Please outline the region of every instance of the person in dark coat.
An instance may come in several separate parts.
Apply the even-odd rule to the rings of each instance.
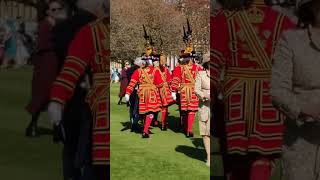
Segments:
[[[125,67],[122,69],[121,73],[120,84],[121,82],[120,86],[120,90],[119,97],[118,105],[121,105],[122,101],[122,99],[125,95],[126,88],[128,84],[129,80],[128,82],[127,71],[131,66],[130,63],[126,61],[125,63]]]
[[[135,131],[139,131],[139,129],[138,122],[140,118],[139,113],[139,100],[137,92],[137,91],[136,87],[131,94],[130,97],[128,104],[128,105],[130,108],[129,113],[131,125],[131,132]],[[142,60],[141,58],[136,58],[132,67],[128,68],[127,73],[128,82],[132,81],[131,80],[131,78],[135,70],[136,70],[142,66]]]
[[[65,137],[62,155],[63,163],[63,174],[65,179],[82,180],[89,180],[93,179],[93,174],[91,164],[91,139],[92,119],[89,107],[85,100],[87,93],[87,85],[90,84],[87,77],[90,76],[90,72],[87,72],[87,76],[83,76],[78,83],[75,89],[74,94],[65,106],[65,109],[62,118],[62,122],[65,132]],[[81,9],[76,7],[73,11],[72,16],[66,20],[56,25],[53,31],[55,35],[54,40],[54,48],[59,60],[59,68],[62,67],[66,58],[69,45],[79,30],[85,25],[97,19],[95,15],[85,9]]]
[[[46,110],[46,107],[48,103],[51,86],[55,79],[59,71],[58,65],[59,61],[57,56],[54,50],[52,39],[53,36],[52,29],[58,21],[60,21],[66,18],[64,4],[58,0],[54,0],[49,2],[47,9],[47,15],[39,24],[37,50],[38,50],[34,61],[33,63],[34,65],[32,83],[32,91],[30,103],[26,106],[26,110],[30,113],[32,117],[31,121],[26,129],[26,136],[30,137],[34,137],[39,135],[38,131],[37,124],[38,119],[41,112]]]

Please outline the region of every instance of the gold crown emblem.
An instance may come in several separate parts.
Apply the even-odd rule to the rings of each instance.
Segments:
[[[251,23],[262,23],[264,19],[265,16],[264,11],[256,7],[254,7],[248,10],[248,15]]]
[[[193,50],[193,46],[192,42],[189,42],[185,49],[184,53],[191,53]]]

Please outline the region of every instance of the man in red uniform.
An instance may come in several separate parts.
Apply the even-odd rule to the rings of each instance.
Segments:
[[[212,88],[219,91],[219,98],[224,106],[224,120],[214,119],[225,122],[226,136],[227,165],[224,171],[229,171],[227,176],[231,179],[269,180],[271,172],[271,161],[281,153],[283,130],[283,122],[282,115],[273,107],[269,93],[269,84],[271,72],[273,51],[280,35],[283,31],[295,26],[287,17],[272,10],[271,7],[266,6],[263,0],[244,1],[232,0],[230,1],[221,1],[223,8],[211,17],[211,68]]]
[[[171,90],[172,88],[172,95],[176,100],[176,93],[179,92],[180,96],[180,102],[181,114],[184,125],[184,129],[187,137],[193,137],[193,124],[195,117],[195,115],[198,110],[199,101],[197,96],[196,96],[194,91],[195,83],[196,73],[202,69],[194,63],[195,53],[192,46],[191,35],[192,32],[188,20],[188,29],[187,33],[184,33],[184,41],[187,46],[181,55],[182,61],[183,63],[175,68],[172,77]]]
[[[161,100],[161,120],[162,124],[161,125],[161,129],[162,131],[166,131],[167,130],[166,119],[168,115],[168,107],[173,104],[174,101],[172,95],[170,88],[171,78],[172,80],[171,75],[168,68],[166,66],[166,59],[164,54],[163,51],[162,51],[160,55],[157,56],[159,60],[154,63],[155,69],[161,76],[161,81],[164,83],[159,86],[158,87]]]
[[[163,83],[161,78],[159,72],[155,70],[152,63],[154,56],[152,56],[152,51],[153,51],[151,43],[150,38],[146,33],[145,36],[146,41],[145,49],[146,47],[146,52],[142,59],[144,62],[144,66],[136,70],[135,71],[132,76],[129,85],[127,86],[125,98],[128,103],[130,95],[138,83],[139,89],[138,87],[139,106],[139,114],[143,116],[145,120],[144,124],[144,128],[142,138],[149,138],[149,128],[155,113],[159,112],[161,109],[161,101],[157,87]]]
[[[96,14],[99,19],[83,27],[78,33],[69,47],[68,55],[66,59],[62,70],[53,85],[51,92],[51,101],[48,108],[49,119],[55,124],[60,124],[62,112],[65,104],[72,96],[76,84],[78,80],[84,73],[88,67],[92,73],[92,77],[93,83],[87,97],[87,101],[90,106],[92,114],[93,122],[92,147],[92,162],[94,166],[96,179],[107,179],[109,176],[109,159],[110,155],[109,146],[110,138],[109,129],[109,69],[110,61],[109,63],[110,49],[109,45],[110,39],[110,24],[109,18],[105,15],[109,13],[109,1],[103,0],[82,0],[78,2],[97,6]]]

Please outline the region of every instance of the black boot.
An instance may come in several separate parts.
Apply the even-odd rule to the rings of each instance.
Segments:
[[[142,138],[149,138],[150,137],[149,134],[145,133],[143,133],[142,136]]]
[[[167,131],[167,126],[165,125],[161,127],[162,132],[163,131]]]
[[[195,135],[191,132],[187,132],[186,135],[187,138],[195,137],[193,136]]]
[[[25,135],[28,137],[35,137],[39,136],[38,128],[37,127],[37,123],[39,115],[39,113],[35,113],[37,114],[32,115],[32,120],[26,129]]]
[[[28,127],[26,129],[26,136],[29,137],[35,137],[39,136],[37,129],[37,125],[32,123],[30,123]]]
[[[121,97],[118,102],[118,105],[122,105],[122,97]]]

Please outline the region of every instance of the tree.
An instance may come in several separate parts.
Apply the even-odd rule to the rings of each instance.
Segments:
[[[208,36],[209,32],[204,33],[204,31],[209,29],[208,25],[209,21],[205,23],[200,16],[207,12],[205,20],[209,19],[209,3],[207,0],[202,0],[201,4],[194,3],[190,0],[187,4],[188,12],[183,12],[176,0],[111,0],[111,52],[112,50],[111,60],[119,62],[123,62],[125,60],[131,60],[140,55],[144,52],[144,45],[145,41],[143,37],[143,30],[142,25],[144,24],[148,32],[156,43],[156,44],[158,50],[162,39],[163,44],[163,48],[167,54],[171,53],[177,55],[184,46],[182,39],[183,33],[183,27],[186,23],[186,16],[190,17],[193,29],[195,40],[198,42],[207,42],[209,38]],[[205,10],[205,13],[195,13],[198,11]],[[206,5],[207,9],[200,7]],[[197,22],[199,19],[201,23]]]

